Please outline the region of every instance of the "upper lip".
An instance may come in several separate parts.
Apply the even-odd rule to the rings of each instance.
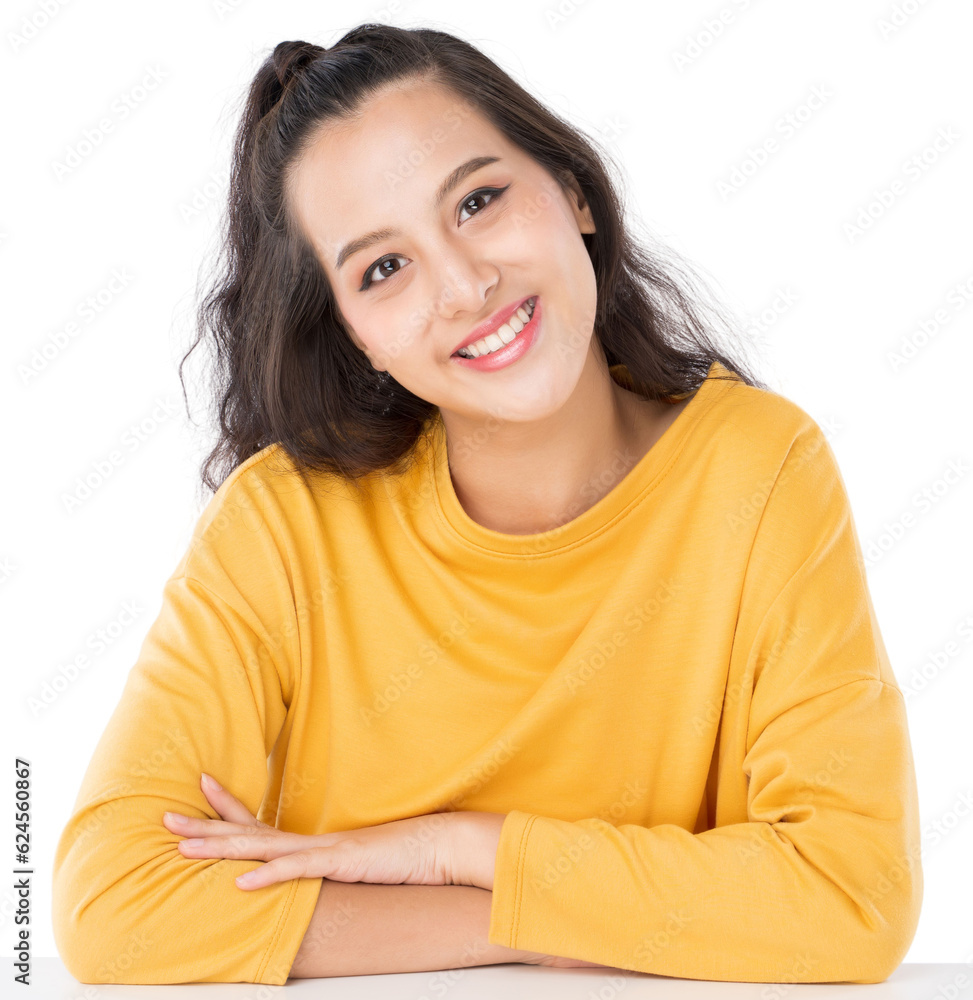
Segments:
[[[473,330],[471,334],[454,348],[453,355],[461,349],[495,332],[517,312],[522,306],[526,309],[527,302],[532,296],[527,297],[500,309]]]

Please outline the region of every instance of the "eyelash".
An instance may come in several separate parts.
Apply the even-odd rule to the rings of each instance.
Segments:
[[[502,196],[509,186],[508,184],[502,188],[480,188],[470,193],[461,203],[461,207],[478,195],[490,194],[492,196],[484,208],[492,204]],[[377,260],[365,271],[359,291],[367,291],[374,282],[369,277],[378,266],[389,260],[395,259],[402,255],[390,254]],[[379,283],[386,281],[389,277],[393,277],[396,272],[381,279]],[[480,214],[484,209],[480,209],[475,214]]]

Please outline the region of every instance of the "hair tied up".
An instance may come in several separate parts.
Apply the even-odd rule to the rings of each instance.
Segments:
[[[303,68],[326,51],[324,47],[304,41],[285,41],[277,44],[274,49],[272,59],[273,66],[282,91],[286,89],[291,80],[295,79]]]
[[[287,200],[291,170],[321,133],[355,118],[385,88],[424,80],[441,88],[453,107],[463,104],[535,165],[576,188],[591,208],[596,230],[583,235],[597,290],[591,335],[599,341],[609,368],[623,364],[631,387],[646,401],[680,396],[700,387],[716,360],[750,385],[759,384],[746,365],[724,353],[718,328],[733,328],[705,279],[676,252],[654,240],[644,245],[628,227],[625,208],[599,148],[579,129],[537,99],[486,54],[462,38],[437,30],[368,22],[352,28],[326,48],[298,40],[269,45],[250,84],[233,143],[230,179],[215,277],[197,302],[197,337],[179,366],[206,339],[217,441],[201,466],[203,484],[215,493],[237,467],[274,443],[287,455],[280,471],[323,472],[355,485],[376,470],[400,474],[411,467],[415,447],[440,408],[399,382],[392,371],[380,379],[345,322],[322,262]],[[304,479],[304,485],[329,491],[328,480]],[[344,176],[349,191],[360,179]]]

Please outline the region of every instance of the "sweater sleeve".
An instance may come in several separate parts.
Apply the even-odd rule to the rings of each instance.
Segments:
[[[290,880],[253,891],[239,890],[233,878],[257,865],[254,860],[184,858],[176,847],[180,837],[163,826],[164,811],[218,819],[199,786],[201,771],[211,774],[257,815],[268,781],[267,760],[284,722],[292,686],[296,642],[280,642],[280,636],[293,634],[294,608],[269,536],[253,507],[220,491],[200,519],[191,548],[164,587],[161,611],[149,630],[117,704],[97,745],[54,856],[52,901],[53,928],[60,955],[70,973],[83,983],[162,984],[192,982],[247,982],[284,985],[312,915],[322,879]]]
[[[743,692],[739,705],[722,710],[742,712],[745,745],[731,752],[746,775],[746,811],[722,809],[719,826],[695,834],[677,825],[613,825],[598,818],[571,821],[514,810],[504,819],[496,859],[489,942],[663,976],[741,982],[882,982],[897,968],[913,940],[922,900],[918,798],[904,699],[890,667],[867,588],[864,564],[845,489],[832,452],[820,429],[808,418],[781,460],[750,549],[729,667],[728,690]]]

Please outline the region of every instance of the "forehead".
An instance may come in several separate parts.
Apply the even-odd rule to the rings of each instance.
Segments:
[[[310,147],[294,165],[289,180],[289,200],[297,219],[321,255],[332,263],[338,247],[365,232],[385,226],[404,227],[419,205],[430,209],[435,190],[450,171],[474,155],[494,155],[509,160],[523,154],[461,95],[429,81],[390,85],[368,98],[353,121],[326,124],[318,131]]]

